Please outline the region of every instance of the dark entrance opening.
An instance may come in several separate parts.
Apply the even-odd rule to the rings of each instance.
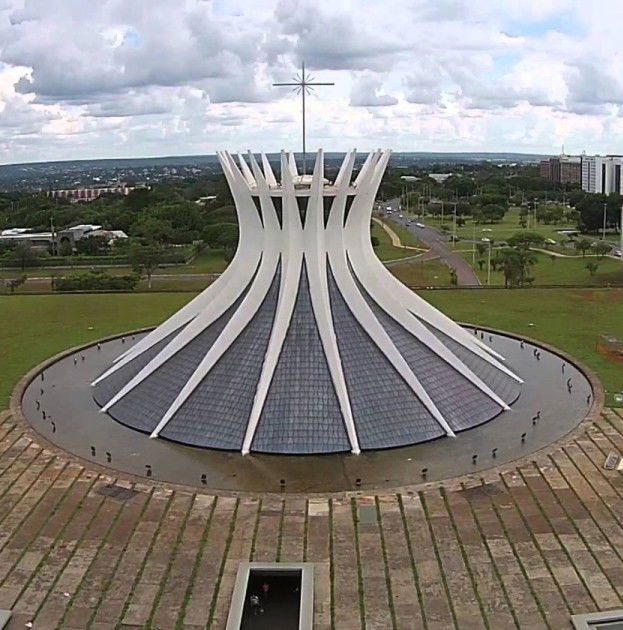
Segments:
[[[291,569],[283,570],[265,569],[251,569],[249,573],[242,619],[241,630],[298,630],[299,626],[302,575],[301,570]]]

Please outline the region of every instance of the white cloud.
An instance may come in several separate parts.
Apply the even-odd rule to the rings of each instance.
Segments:
[[[391,106],[398,103],[398,99],[395,97],[382,91],[382,78],[367,73],[355,81],[352,87],[350,101],[350,106],[361,107]]]
[[[611,25],[623,23],[621,0],[599,0],[599,11],[582,0],[525,0],[511,3],[486,0],[392,0],[391,4],[370,0],[266,0],[262,4],[235,0],[0,0],[0,162],[27,160],[211,152],[222,147],[275,150],[299,144],[300,101],[286,89],[273,88],[271,83],[291,79],[304,58],[310,71],[319,81],[335,81],[335,87],[318,90],[309,100],[309,147],[322,144],[329,150],[387,145],[400,150],[497,150],[556,151],[563,141],[569,150],[616,152],[623,141],[623,66],[619,39]]]

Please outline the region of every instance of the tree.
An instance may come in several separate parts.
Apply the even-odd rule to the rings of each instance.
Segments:
[[[458,277],[456,269],[450,267],[449,271],[450,279],[450,283],[453,287],[458,285]]]
[[[30,244],[26,242],[21,242],[16,245],[11,254],[10,261],[23,270],[27,267],[33,267],[37,265],[40,259],[36,251],[32,248]]]
[[[538,222],[546,224],[558,224],[562,222],[564,215],[564,207],[557,204],[540,204],[536,210],[536,217]]]
[[[543,245],[545,241],[545,237],[539,233],[533,232],[528,232],[524,233],[516,233],[507,239],[508,245],[512,247],[516,247],[520,246],[527,247],[538,245]]]
[[[73,249],[69,240],[70,239],[63,238],[60,243],[58,252],[59,256],[63,256],[64,257],[73,255]]]
[[[488,244],[481,242],[477,242],[475,245],[476,251],[479,257],[483,258],[489,248]]]
[[[583,258],[586,254],[586,251],[590,249],[592,244],[590,240],[585,238],[580,239],[576,240],[575,245],[576,250],[581,252]]]
[[[108,240],[104,235],[91,236],[85,235],[84,237],[76,241],[76,250],[78,254],[93,256],[97,255],[103,251],[108,249]]]
[[[152,289],[152,283],[151,281],[153,272],[157,268],[163,257],[163,248],[157,245],[146,245],[134,244],[130,247],[129,254],[129,261],[134,270],[138,273],[146,275],[148,280],[148,287]]]
[[[9,288],[11,294],[13,294],[17,288],[25,283],[27,278],[26,273],[14,278],[9,278],[4,281]]]
[[[603,241],[598,241],[593,244],[593,249],[599,260],[602,260],[604,256],[610,252],[611,246],[607,243]]]
[[[498,263],[504,275],[506,288],[519,287],[524,286],[531,283],[533,279],[528,275],[531,268],[536,262],[536,257],[531,251],[522,247],[517,248],[504,248],[497,253]]]
[[[480,271],[483,271],[484,265],[486,261],[482,258],[481,258],[477,260],[477,262]]]
[[[579,218],[577,223],[579,231],[596,233],[602,230],[603,225],[604,203],[606,206],[606,228],[614,226],[618,223],[621,205],[623,198],[620,194],[614,193],[608,195],[584,193],[582,197],[578,199],[575,208],[579,214]]]
[[[587,263],[586,263],[585,267],[588,271],[591,278],[592,277],[596,274],[599,266],[597,262],[591,261]]]
[[[483,206],[478,210],[474,211],[474,217],[477,223],[495,223],[501,221],[504,217],[506,211],[504,205],[490,203]]]
[[[380,241],[378,237],[374,235],[372,235],[371,238],[371,242],[373,247],[377,247],[380,245]]]
[[[172,227],[170,222],[152,217],[144,216],[131,226],[131,235],[142,238],[145,243],[150,244],[166,242],[170,240],[172,233]]]

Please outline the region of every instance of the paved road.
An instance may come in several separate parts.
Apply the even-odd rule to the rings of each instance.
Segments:
[[[481,284],[478,278],[468,263],[464,261],[460,255],[452,251],[448,246],[448,239],[439,231],[435,229],[427,227],[421,228],[416,226],[414,222],[407,224],[407,218],[400,218],[398,210],[399,202],[398,198],[384,203],[383,208],[384,209],[391,205],[392,211],[391,220],[404,226],[410,231],[421,241],[430,247],[431,254],[438,257],[444,264],[455,269],[457,273],[458,286],[478,286]]]

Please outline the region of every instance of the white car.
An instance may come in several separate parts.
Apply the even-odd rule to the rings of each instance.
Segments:
[[[391,211],[392,209],[392,207],[391,206],[387,206],[386,209],[387,211]]]
[[[621,250],[617,249],[616,248],[613,252],[614,256],[619,257],[623,256]]]
[[[425,228],[425,225],[424,224],[420,222],[417,222],[415,223],[416,227],[421,228]]]
[[[546,238],[545,241],[546,243],[554,245],[557,243],[554,239],[548,238]]]
[[[489,243],[491,242],[489,238],[485,237],[484,236],[481,240],[481,241]]]
[[[484,228],[480,231],[485,232],[491,232],[494,231],[490,228]]]

